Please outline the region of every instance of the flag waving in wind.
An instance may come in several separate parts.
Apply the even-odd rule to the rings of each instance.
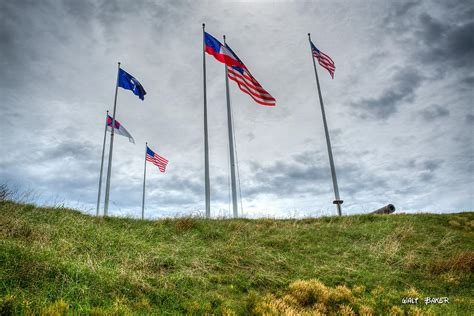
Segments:
[[[146,161],[150,161],[151,162],[157,166],[161,172],[165,172],[166,167],[168,163],[168,160],[152,151],[147,145],[146,152]]]
[[[121,87],[125,89],[132,90],[134,94],[138,96],[141,100],[144,100],[144,96],[146,95],[146,92],[143,87],[138,80],[124,70],[120,68],[119,67],[118,82],[118,86]]]
[[[258,82],[252,75],[248,69],[238,57],[227,44],[224,45],[225,50],[233,60],[237,60],[239,64],[233,65],[228,65],[228,78],[236,82],[241,91],[247,94],[256,102],[262,105],[267,106],[276,106],[276,101]]]
[[[256,102],[262,105],[269,106],[275,106],[276,102],[274,98],[260,85],[247,68],[227,44],[224,45],[208,33],[206,31],[204,34],[205,49],[207,53],[214,56],[219,61],[225,64],[228,68],[228,77],[237,83],[241,91],[249,95]]]
[[[315,45],[311,42],[311,48],[313,56],[317,59],[319,63],[323,68],[327,69],[333,79],[334,79],[335,65],[333,60],[327,55],[322,52],[318,49],[317,49]]]
[[[129,140],[130,142],[135,144],[134,138],[131,135],[116,119],[115,122],[115,133],[116,133],[125,137],[129,138]],[[110,131],[112,130],[112,124],[113,118],[109,115],[108,114],[107,121],[107,130]]]
[[[240,61],[235,59],[235,57],[230,54],[224,45],[223,45],[215,38],[211,35],[205,31],[204,35],[205,49],[208,54],[212,55],[219,61],[226,64],[228,66],[234,66],[241,65]]]

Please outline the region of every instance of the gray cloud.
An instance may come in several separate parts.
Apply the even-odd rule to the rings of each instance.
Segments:
[[[392,86],[383,92],[380,96],[373,98],[366,98],[351,104],[355,109],[359,111],[359,115],[364,118],[386,119],[398,112],[399,107],[403,105],[403,103],[409,103],[414,101],[416,90],[422,83],[423,79],[416,70],[409,68],[398,70],[393,76],[391,82],[393,82]]]
[[[391,9],[384,19],[384,23],[386,27],[403,47],[410,47],[411,60],[422,65],[435,67],[441,75],[450,71],[450,66],[462,71],[464,75],[469,75],[473,71],[474,45],[474,40],[471,35],[474,30],[474,22],[472,18],[474,10],[474,4],[470,2],[459,2],[453,3],[439,2],[440,10],[444,11],[443,16],[431,11],[432,4],[420,2],[401,2],[391,4]]]
[[[419,38],[423,41],[424,45],[420,52],[420,62],[427,64],[436,64],[445,67],[453,66],[458,68],[473,69],[474,47],[474,40],[472,36],[474,32],[474,21],[463,21],[458,24],[449,24],[443,23],[435,19],[428,14],[425,13],[420,16],[420,25]]]
[[[474,123],[474,114],[470,113],[468,113],[467,115],[466,113],[465,120],[468,124],[470,124]]]
[[[411,21],[406,17],[417,11],[417,7],[419,6],[420,2],[412,1],[408,1],[406,2],[396,2],[392,3],[388,14],[383,18],[383,23],[387,30],[394,33],[399,33],[404,32]]]
[[[435,104],[420,111],[420,114],[423,119],[427,122],[431,122],[439,118],[449,116],[450,112],[448,109],[439,105]]]

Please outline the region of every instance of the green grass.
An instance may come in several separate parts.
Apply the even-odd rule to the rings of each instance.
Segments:
[[[369,307],[376,314],[386,314],[398,312],[468,315],[473,313],[474,281],[474,213],[397,215],[367,215],[295,220],[258,219],[214,220],[183,218],[148,221],[118,218],[94,218],[73,210],[58,208],[43,208],[0,201],[0,314],[36,312],[48,314],[80,313],[103,314],[155,313],[166,314],[241,314],[264,313],[262,307],[271,305],[295,290],[294,281],[316,279],[331,290],[341,285],[358,292],[358,303],[352,305],[355,312],[362,313],[361,304]],[[449,298],[449,304],[426,305],[419,301],[416,312],[409,306],[401,303],[402,298],[411,295]],[[311,308],[309,301],[301,303],[301,310]],[[274,308],[272,313],[283,313],[281,309]]]

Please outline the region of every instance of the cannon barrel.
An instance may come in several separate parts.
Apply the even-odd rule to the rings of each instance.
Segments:
[[[370,213],[373,214],[390,214],[394,212],[395,212],[395,206],[393,204],[389,204],[372,212]]]

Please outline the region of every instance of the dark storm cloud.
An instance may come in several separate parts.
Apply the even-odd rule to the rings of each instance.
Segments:
[[[379,191],[384,191],[386,190],[391,179],[387,177],[386,178],[373,172],[369,172],[364,166],[351,162],[347,162],[340,165],[337,169],[340,190],[346,194],[353,196],[360,194],[367,193],[372,194]],[[359,157],[359,160],[363,161],[362,157]]]
[[[468,113],[465,117],[465,121],[469,124],[474,124],[474,114]]]
[[[194,195],[194,196],[202,194],[202,184],[200,180],[196,178],[192,178],[192,175],[185,177],[179,176],[164,180],[164,185],[168,190],[172,191],[181,192],[187,195]]]
[[[422,162],[421,165],[423,169],[429,171],[429,172],[433,172],[439,169],[441,166],[443,162],[444,161],[438,160],[429,159]]]
[[[91,161],[95,161],[96,151],[96,146],[89,141],[83,142],[71,139],[72,140],[64,141],[58,144],[53,143],[48,147],[43,147],[37,160],[41,162],[44,161],[59,160],[72,157],[77,160],[82,162]]]
[[[461,68],[474,70],[474,35],[474,21],[457,21],[450,23],[444,23],[435,19],[425,12],[419,16],[420,28],[418,32],[418,36],[425,45],[418,54],[420,62],[424,64],[436,64],[445,67],[453,66],[457,68]]]
[[[252,177],[246,181],[243,191],[247,197],[252,198],[262,194],[267,194],[282,197],[290,197],[293,195],[308,192],[320,192],[325,190],[317,187],[319,182],[329,174],[327,168],[320,166],[316,166],[316,160],[318,156],[312,151],[308,151],[300,154],[293,155],[291,160],[279,160],[270,164],[264,164],[252,161],[249,165]]]
[[[405,18],[410,15],[411,12],[415,12],[416,7],[419,6],[419,2],[411,1],[409,2],[393,2],[390,9],[388,14],[383,20],[384,26],[390,31],[395,33],[399,33],[405,31],[409,22],[409,20]]]
[[[285,198],[290,198],[297,195],[304,196],[332,192],[332,181],[330,171],[325,153],[317,153],[313,151],[305,151],[301,153],[293,155],[292,158],[284,161],[280,160],[272,164],[264,164],[256,162],[252,162],[250,166],[252,178],[245,183],[246,187],[244,192],[246,197],[256,197],[262,194],[270,195]],[[343,162],[337,166],[337,172],[340,188],[346,195],[354,195],[374,191],[387,189],[389,180],[377,175],[372,172],[368,172],[364,167],[353,162]]]
[[[474,66],[473,60],[474,56],[474,39],[472,35],[474,31],[474,5],[473,1],[446,2],[442,1],[436,4],[444,7],[442,16],[435,17],[433,13],[428,12],[427,7],[421,5],[430,5],[422,2],[395,2],[391,4],[391,9],[384,20],[384,27],[391,32],[403,47],[411,47],[412,60],[423,65],[435,66],[442,73],[450,71],[449,66],[467,70],[471,73]]]
[[[464,79],[464,83],[470,88],[472,88],[473,85],[474,87],[474,76],[470,75],[472,76],[468,76]]]
[[[37,188],[41,188],[44,192],[64,189],[67,194],[82,188],[90,188],[92,179],[97,179],[98,175],[98,171],[96,147],[88,141],[82,142],[75,140],[69,139],[51,143],[46,146],[41,144],[31,144],[28,149],[35,154],[34,164],[31,160],[31,156],[14,155],[8,160],[1,161],[0,170],[3,173],[2,178],[7,179],[17,179],[26,183],[34,183]],[[18,179],[15,174],[22,174],[22,178]]]
[[[440,159],[428,159],[419,158],[415,159],[410,159],[407,161],[400,161],[396,164],[392,165],[389,170],[393,170],[393,171],[402,169],[406,169],[412,172],[417,171],[421,171],[434,172],[438,170],[444,163],[444,161]]]
[[[439,105],[435,104],[420,111],[420,114],[423,119],[427,122],[431,122],[435,120],[440,118],[449,116],[450,112],[448,109]]]
[[[421,84],[423,80],[422,76],[415,70],[411,68],[406,68],[396,71],[391,80],[392,85],[383,92],[380,96],[373,98],[366,98],[352,104],[362,118],[367,118],[386,119],[398,112],[399,107],[405,103],[414,102],[416,90]]]

